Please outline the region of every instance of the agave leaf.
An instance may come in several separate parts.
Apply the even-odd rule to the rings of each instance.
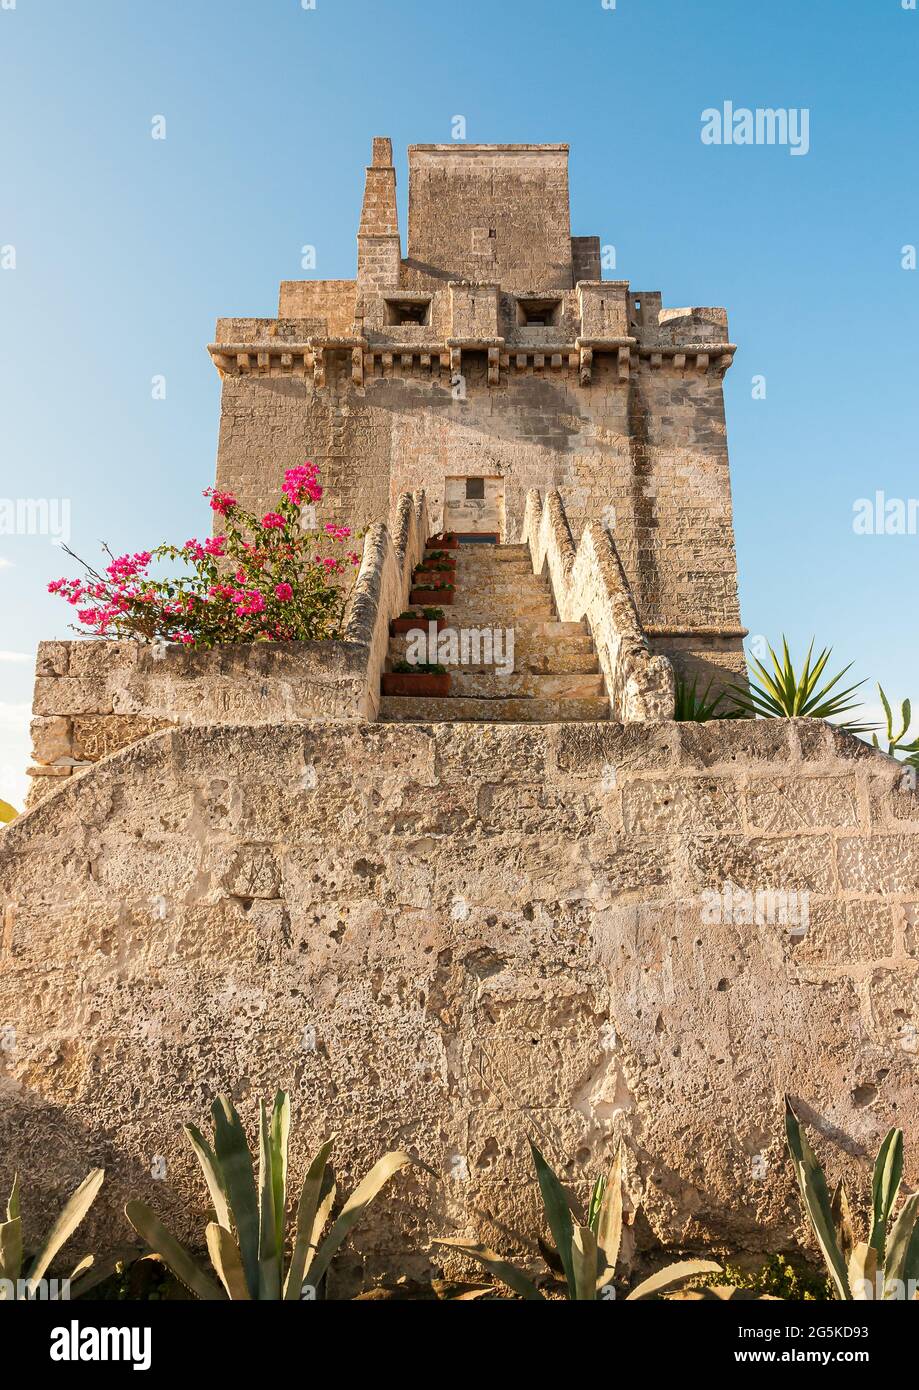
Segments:
[[[837,1185],[831,1202],[831,1211],[838,1244],[844,1259],[848,1261],[857,1243],[851,1210],[844,1184],[841,1180]]]
[[[17,1216],[0,1224],[0,1277],[15,1283],[20,1279],[23,1252],[22,1227],[21,1217]]]
[[[14,1176],[13,1183],[7,1205],[7,1219],[12,1220],[21,1216],[20,1189],[20,1183],[18,1171]]]
[[[605,1175],[601,1173],[597,1178],[593,1186],[589,1200],[586,1225],[595,1234],[607,1179]]]
[[[228,1098],[220,1095],[212,1107],[214,1126],[214,1147],[223,1177],[229,1205],[236,1230],[241,1257],[251,1297],[257,1299],[259,1288],[259,1213],[255,1175],[247,1140],[238,1114]]]
[[[872,1185],[873,1224],[869,1243],[876,1250],[880,1264],[884,1261],[888,1222],[900,1188],[903,1170],[903,1132],[892,1127],[883,1141],[875,1163]]]
[[[874,1283],[878,1266],[878,1254],[875,1248],[861,1241],[855,1245],[849,1260],[847,1273],[849,1286],[853,1300],[865,1301],[874,1298]]]
[[[151,1209],[143,1202],[134,1199],[126,1204],[125,1213],[131,1225],[150,1247],[167,1265],[175,1276],[199,1298],[206,1301],[222,1300],[225,1296],[222,1289],[203,1272],[185,1249],[162,1224]]]
[[[894,743],[893,730],[893,718],[891,708],[882,686],[878,682],[877,686],[879,693],[886,720],[888,739],[890,743]]]
[[[290,1101],[288,1093],[278,1090],[274,1099],[270,1127],[270,1143],[272,1158],[272,1168],[274,1211],[279,1266],[283,1275],[283,1261],[285,1240],[288,1151],[290,1124]]]
[[[217,1159],[209,1143],[196,1126],[189,1124],[184,1126],[184,1131],[190,1142],[197,1157],[209,1191],[217,1222],[227,1231],[231,1231],[231,1219],[221,1172]]]
[[[537,1244],[541,1254],[550,1272],[560,1280],[564,1280],[564,1267],[556,1249],[551,1243],[543,1239],[542,1235],[537,1235]]]
[[[847,1280],[846,1265],[837,1242],[830,1200],[823,1171],[812,1151],[798,1119],[786,1096],[786,1132],[788,1147],[795,1169],[804,1205],[835,1287],[838,1299],[847,1300],[851,1297]]]
[[[57,1254],[85,1217],[101,1186],[104,1178],[104,1169],[93,1169],[68,1200],[58,1217],[44,1243],[36,1255],[28,1274],[29,1280],[37,1280],[41,1278]]]
[[[525,1273],[488,1248],[471,1241],[436,1239],[434,1243],[456,1249],[484,1264],[494,1276],[525,1299],[531,1301],[545,1301],[544,1297]]]
[[[703,1260],[690,1260],[673,1264],[661,1270],[643,1281],[627,1294],[627,1301],[654,1298],[666,1290],[698,1276],[722,1272],[721,1266],[715,1262]]]
[[[572,1261],[575,1283],[575,1298],[579,1301],[595,1301],[597,1296],[597,1282],[598,1250],[596,1238],[587,1226],[577,1225],[574,1229],[572,1241]]]
[[[250,1295],[238,1248],[231,1233],[215,1221],[207,1224],[206,1233],[207,1247],[211,1261],[230,1300],[237,1301],[250,1301]]]
[[[309,1276],[312,1283],[318,1285],[325,1274],[333,1257],[363,1213],[366,1208],[386,1183],[397,1172],[408,1165],[425,1166],[405,1152],[395,1151],[387,1154],[377,1161],[346,1202],[309,1268]]]
[[[536,1170],[547,1220],[564,1269],[570,1299],[577,1297],[572,1253],[573,1223],[569,1200],[560,1182],[540,1152],[531,1141],[530,1146]]]
[[[318,1206],[314,1220],[311,1236],[311,1259],[315,1256],[323,1232],[331,1214],[337,1195],[337,1187],[331,1163],[324,1177]],[[307,1277],[311,1273],[308,1266]]]
[[[290,1301],[299,1300],[308,1262],[312,1254],[313,1227],[321,1197],[323,1181],[334,1140],[330,1139],[322,1145],[313,1160],[304,1180],[296,1216],[294,1244],[284,1289],[284,1299]]]
[[[605,1189],[597,1222],[596,1232],[599,1254],[597,1284],[598,1288],[613,1282],[621,1243],[623,1211],[623,1177],[625,1162],[625,1144],[620,1141]]]
[[[905,1201],[890,1233],[885,1270],[885,1299],[887,1295],[887,1285],[899,1280],[905,1287],[908,1282],[910,1265],[914,1265],[919,1257],[919,1243],[915,1240],[917,1219],[919,1215],[919,1194],[914,1194]]]
[[[91,1254],[81,1260],[70,1274],[71,1287],[70,1292],[71,1299],[77,1299],[82,1297],[114,1274],[120,1264],[124,1265],[131,1262],[137,1256],[134,1246],[120,1248],[98,1260]]]
[[[273,1301],[281,1298],[281,1271],[278,1251],[273,1164],[273,1153],[264,1101],[259,1102],[259,1167],[258,1186],[259,1208],[259,1250],[258,1299]]]

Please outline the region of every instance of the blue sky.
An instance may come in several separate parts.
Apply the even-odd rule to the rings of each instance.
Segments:
[[[896,0],[616,0],[500,0],[317,0],[313,10],[294,0],[14,0],[0,0],[0,248],[15,247],[15,267],[0,271],[0,497],[70,498],[73,547],[96,558],[100,538],[128,550],[207,529],[202,490],[213,478],[220,384],[205,351],[218,315],[273,314],[281,278],[301,278],[300,247],[317,246],[317,277],[352,277],[362,177],[374,133],[393,137],[404,217],[406,145],[450,140],[452,117],[465,116],[469,141],[569,141],[573,230],[617,247],[617,276],[663,293],[665,305],[726,304],[739,354],[726,382],[743,619],[753,633],[805,643],[812,633],[897,697],[919,694],[919,657],[911,626],[919,535],[854,535],[853,501],[881,489],[889,497],[917,497],[919,272],[901,268],[902,247],[919,243],[919,201],[915,141],[919,13]],[[46,537],[0,535],[0,796],[22,800],[34,647],[40,637],[67,636],[67,608],[43,592],[46,579],[69,569]],[[700,139],[701,112],[730,100],[738,107],[809,108],[810,152],[802,158],[780,147],[706,147]],[[166,376],[166,400],[151,399],[153,376]],[[753,376],[766,376],[766,400],[752,399]],[[166,140],[151,139],[153,117],[166,118]]]

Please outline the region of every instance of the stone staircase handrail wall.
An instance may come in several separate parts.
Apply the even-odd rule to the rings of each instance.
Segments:
[[[522,540],[529,544],[534,573],[548,572],[561,622],[587,621],[595,644],[614,718],[626,723],[673,719],[675,704],[674,674],[668,658],[652,653],[642,629],[628,580],[612,538],[599,520],[589,520],[576,547],[560,493],[553,488],[543,499],[535,488],[527,494]]]

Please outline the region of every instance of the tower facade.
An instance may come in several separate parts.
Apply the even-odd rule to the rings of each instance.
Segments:
[[[734,356],[724,308],[664,308],[660,292],[632,290],[628,281],[602,279],[600,238],[570,235],[567,145],[420,145],[409,147],[408,239],[403,256],[391,142],[377,137],[365,178],[355,280],[283,281],[276,319],[221,319],[210,352],[223,380],[217,482],[254,508],[271,503],[285,469],[310,456],[321,466],[330,516],[362,526],[388,517],[399,493],[424,488],[432,514],[444,528],[512,541],[520,537],[527,490],[559,489],[575,536],[587,519],[600,518],[616,543],[649,644],[687,675],[741,672],[743,663],[722,379]]]

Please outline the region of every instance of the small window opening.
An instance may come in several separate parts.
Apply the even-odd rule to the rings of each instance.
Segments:
[[[557,325],[560,318],[562,303],[561,299],[518,299],[517,304],[517,325],[530,327]]]
[[[386,300],[386,319],[387,325],[427,325],[429,321],[430,305],[430,300]]]
[[[485,496],[485,479],[481,477],[466,478],[466,488],[465,492],[466,500],[484,500]]]

